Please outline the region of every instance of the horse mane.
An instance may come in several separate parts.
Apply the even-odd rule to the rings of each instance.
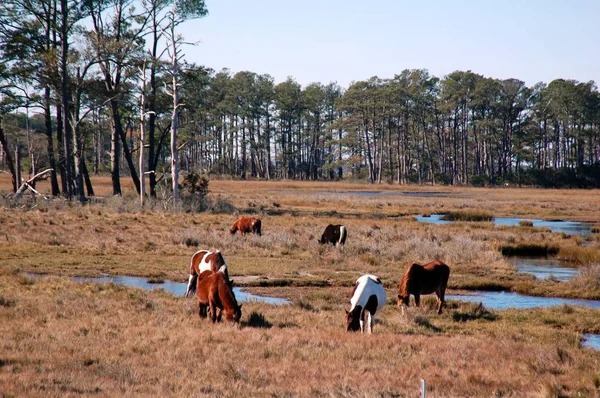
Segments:
[[[224,274],[219,272],[215,274],[218,275],[217,279],[219,294],[219,298],[225,309],[234,309],[234,310],[238,308],[238,304],[234,294]]]
[[[412,282],[414,270],[418,267],[421,267],[421,265],[414,263],[412,263],[404,274],[400,283],[399,292],[400,296],[407,297],[409,294],[409,289]]]

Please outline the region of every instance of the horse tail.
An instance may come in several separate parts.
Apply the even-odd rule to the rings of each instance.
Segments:
[[[347,230],[345,226],[341,225],[340,228],[340,237],[338,243],[340,245],[344,245],[347,237]]]
[[[256,218],[255,218],[252,224],[253,231],[260,236],[262,235],[261,230],[261,220]]]
[[[444,289],[447,287],[448,282],[450,274],[450,268],[445,264],[444,264],[442,280],[442,285]]]
[[[198,277],[198,271],[195,266],[199,263],[195,260],[200,253],[204,252],[204,250],[201,250],[193,254],[190,261],[190,272],[189,276],[188,283],[184,297],[194,296],[196,292],[196,285]]]

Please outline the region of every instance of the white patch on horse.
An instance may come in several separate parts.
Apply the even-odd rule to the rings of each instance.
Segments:
[[[341,225],[339,229],[339,238],[337,244],[340,245],[342,244],[342,241],[345,236],[346,232],[346,230],[345,226]]]

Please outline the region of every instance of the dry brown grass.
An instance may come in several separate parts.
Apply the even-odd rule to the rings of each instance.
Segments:
[[[541,310],[540,314],[524,311],[509,311],[487,320],[473,304],[451,304],[440,317],[424,312],[404,318],[394,306],[388,306],[378,317],[374,335],[369,337],[343,332],[343,311],[340,304],[331,304],[329,308],[317,308],[319,299],[328,301],[326,297],[304,296],[306,304],[280,307],[254,303],[245,304],[242,328],[202,321],[197,317],[194,302],[159,292],[148,292],[111,285],[81,284],[58,278],[31,279],[21,274],[4,272],[0,277],[3,299],[12,304],[0,306],[0,332],[4,338],[0,350],[0,383],[4,395],[165,395],[286,396],[292,394],[319,396],[417,396],[420,378],[428,379],[429,396],[440,397],[472,396],[531,396],[558,384],[568,396],[594,396],[600,353],[579,348],[579,335],[572,327],[575,318],[589,330],[600,330],[598,312],[556,309]],[[244,326],[252,312],[263,318],[263,327]]]
[[[385,308],[370,339],[343,333],[343,304],[347,304],[352,284],[363,272],[380,275],[391,297],[407,264],[439,258],[451,266],[450,289],[508,289],[532,294],[577,297],[600,297],[597,267],[598,240],[593,236],[586,241],[527,227],[495,227],[489,222],[437,225],[416,223],[413,215],[450,211],[491,213],[495,215],[599,221],[598,191],[577,191],[377,186],[376,190],[449,192],[453,197],[361,197],[323,194],[331,190],[374,190],[373,185],[328,183],[211,181],[211,197],[220,195],[241,210],[262,217],[264,236],[232,236],[226,231],[238,214],[199,214],[139,208],[135,200],[110,198],[84,206],[58,201],[26,206],[8,202],[0,211],[0,391],[9,395],[72,395],[77,393],[112,395],[250,395],[417,396],[418,380],[427,378],[434,397],[475,396],[595,396],[599,353],[579,348],[580,332],[600,332],[599,312],[580,308],[498,312],[491,318],[471,304],[450,303],[442,317],[431,316],[427,306],[404,319],[392,305]],[[190,256],[197,250],[207,248],[222,249],[236,283],[249,285],[253,292],[290,298],[295,305],[281,308],[260,304],[244,304],[243,323],[257,326],[237,329],[223,325],[214,326],[198,321],[192,300],[119,287],[75,284],[66,279],[33,279],[23,274],[29,272],[69,276],[129,275],[186,281]],[[581,278],[569,283],[536,280],[518,273],[499,253],[500,246],[524,244],[556,246],[562,255],[575,259],[584,267]],[[345,223],[350,233],[344,250],[315,243],[327,223]],[[100,195],[109,193],[110,179],[99,179],[96,185]],[[240,276],[259,276],[245,280]]]

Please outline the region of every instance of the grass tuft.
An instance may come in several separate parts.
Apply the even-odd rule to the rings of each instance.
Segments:
[[[466,311],[453,311],[452,318],[454,322],[466,322],[470,321],[477,320],[493,321],[497,319],[497,315],[487,310],[481,303],[477,304],[473,303],[469,303]]]
[[[449,221],[458,221],[481,222],[492,221],[494,217],[490,214],[485,212],[475,211],[466,211],[462,212],[451,212],[445,213],[442,219]]]
[[[531,243],[523,244],[522,243],[515,245],[504,245],[500,246],[501,253],[505,256],[515,256],[534,257],[538,257],[553,256],[559,254],[559,249],[557,246],[545,244],[537,244]]]
[[[267,328],[267,329],[272,327],[272,323],[271,323],[267,320],[263,314],[255,311],[253,311],[249,316],[248,321],[244,323],[242,323],[242,326],[250,327],[255,328]]]

